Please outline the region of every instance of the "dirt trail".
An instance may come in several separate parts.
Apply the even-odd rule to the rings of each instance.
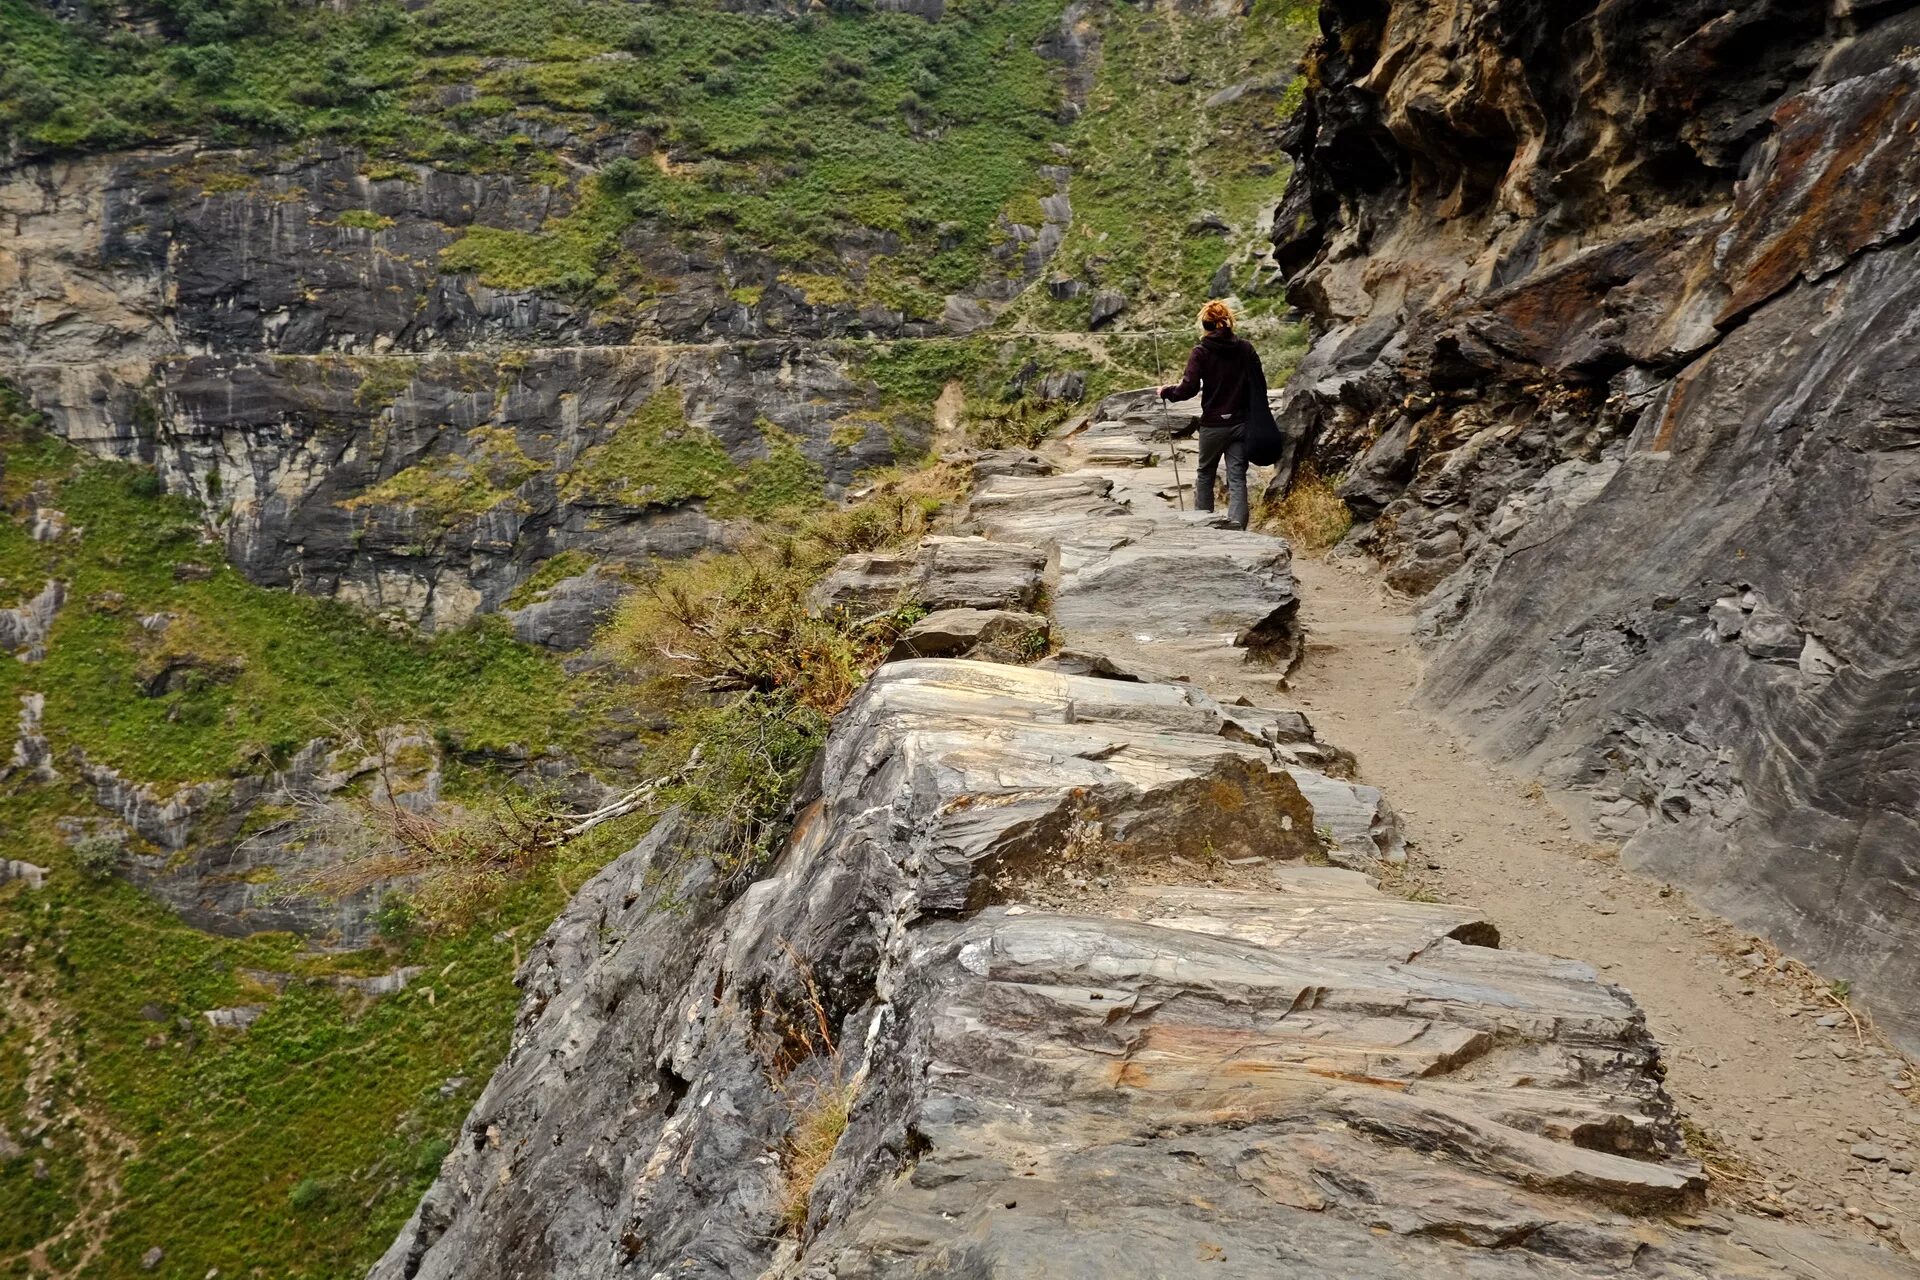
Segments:
[[[1363,779],[1383,789],[1402,817],[1410,843],[1408,888],[1480,907],[1498,924],[1507,946],[1586,960],[1637,997],[1669,1058],[1668,1084],[1716,1174],[1718,1192],[1770,1212],[1810,1221],[1842,1224],[1920,1250],[1920,1139],[1910,1095],[1920,1093],[1906,1063],[1867,1028],[1861,1036],[1841,1004],[1801,970],[1775,968],[1772,952],[1671,887],[1620,867],[1610,849],[1581,842],[1535,783],[1503,774],[1409,705],[1420,671],[1409,606],[1386,595],[1364,572],[1302,557],[1297,563],[1309,648],[1288,685],[1323,737],[1356,753]]]

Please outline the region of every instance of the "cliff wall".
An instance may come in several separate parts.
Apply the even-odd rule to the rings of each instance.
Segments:
[[[1920,225],[1920,13],[1908,4],[1578,5],[1568,8],[1500,0],[1470,4],[1328,3],[1290,148],[1298,162],[1275,242],[1317,335],[1283,413],[1295,441],[1362,519],[1349,544],[1377,556],[1393,586],[1426,596],[1427,703],[1475,732],[1488,751],[1548,777],[1635,865],[1668,877],[1859,992],[1908,1044],[1919,1035],[1920,643],[1910,622],[1920,598],[1920,385],[1915,228]]]

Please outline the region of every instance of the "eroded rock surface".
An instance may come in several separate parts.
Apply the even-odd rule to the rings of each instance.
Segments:
[[[1920,152],[1912,145],[1920,99],[1920,10],[1911,5],[1545,5],[1523,0],[1470,5],[1325,3],[1311,91],[1290,147],[1300,163],[1275,233],[1294,299],[1313,315],[1317,341],[1288,389],[1281,418],[1363,520],[1354,542],[1379,557],[1390,585],[1428,594],[1429,705],[1472,728],[1490,751],[1565,787],[1599,833],[1625,839],[1627,855],[1853,988],[1909,1046],[1919,1034],[1920,745],[1911,710],[1920,694],[1920,639],[1901,620],[1920,608],[1920,363],[1916,363]]]
[[[1187,682],[917,658],[885,664],[834,724],[783,856],[753,883],[706,860],[697,829],[677,813],[583,888],[526,961],[514,1041],[432,1189],[372,1277],[623,1276],[1175,1276],[1428,1276],[1890,1277],[1920,1274],[1892,1252],[1707,1209],[1703,1168],[1686,1153],[1660,1081],[1659,1052],[1633,999],[1578,962],[1500,951],[1490,924],[1472,909],[1391,898],[1368,875],[1329,866],[1311,778],[1295,760],[1313,736],[1299,712],[1222,704]],[[1058,603],[1076,572],[1047,520],[1092,502],[1141,537],[1198,530],[1147,491],[1119,498],[1106,478],[1068,473],[1035,504]],[[790,1135],[830,1122],[831,1158],[798,1184]],[[973,514],[997,539],[1011,536],[1003,475],[986,477]],[[1241,666],[1229,633],[1217,633],[1211,659],[1193,636],[1186,656]],[[1224,533],[1211,554],[1244,573],[1241,547]],[[1270,604],[1291,598],[1291,580],[1272,579]]]

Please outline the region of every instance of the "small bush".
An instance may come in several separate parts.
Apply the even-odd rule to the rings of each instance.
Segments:
[[[299,1213],[309,1213],[325,1208],[333,1196],[334,1187],[331,1180],[309,1176],[296,1183],[289,1195],[290,1208]]]
[[[417,1178],[426,1179],[436,1176],[445,1159],[452,1149],[452,1144],[446,1138],[436,1136],[421,1143],[414,1154],[414,1173]]]
[[[709,689],[778,693],[828,715],[843,706],[890,647],[900,628],[894,618],[853,619],[813,615],[807,594],[844,553],[910,544],[929,528],[932,512],[959,486],[959,472],[936,468],[884,482],[862,505],[811,517],[795,528],[760,533],[737,551],[661,567],[628,600],[603,637],[609,647],[640,667],[697,681]]]
[[[1023,398],[1007,403],[990,405],[970,411],[967,420],[967,434],[970,441],[982,448],[1035,448],[1045,441],[1067,416],[1069,406]]]
[[[390,943],[404,940],[413,933],[415,926],[415,910],[410,900],[403,894],[397,891],[388,891],[382,897],[379,905],[371,915],[371,921],[377,933]]]
[[[797,1232],[805,1226],[814,1185],[831,1160],[834,1151],[848,1124],[855,1093],[851,1084],[819,1085],[807,1093],[795,1108],[786,1153],[787,1187],[782,1220],[790,1230]]]
[[[123,841],[119,836],[105,833],[95,833],[83,837],[74,842],[72,850],[76,865],[83,875],[93,879],[106,879],[117,871],[124,853]]]

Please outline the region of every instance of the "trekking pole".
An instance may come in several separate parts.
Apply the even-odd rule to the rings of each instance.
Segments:
[[[1177,509],[1184,513],[1184,502],[1178,466],[1178,444],[1172,433],[1165,399],[1157,386],[1155,395],[1160,407],[1163,424],[1163,429],[1167,430],[1170,455],[1175,481],[1175,492]],[[1160,387],[1164,387],[1164,368],[1161,361],[1157,329],[1150,334],[1156,369],[1156,376]]]

